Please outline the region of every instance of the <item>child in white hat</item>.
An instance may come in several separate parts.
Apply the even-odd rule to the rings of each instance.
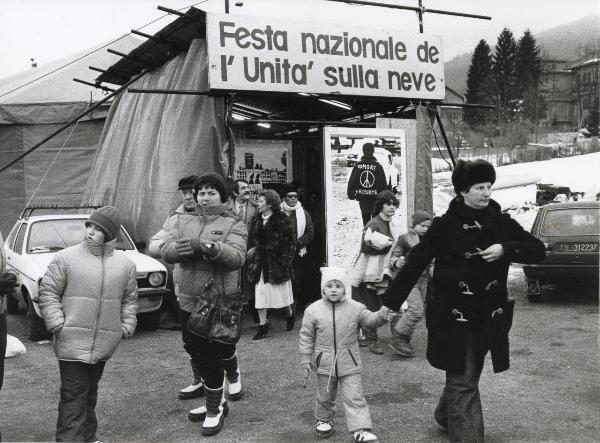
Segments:
[[[315,411],[317,435],[324,438],[331,436],[334,431],[332,420],[335,414],[336,391],[341,391],[348,430],[353,435],[356,442],[377,442],[377,436],[371,432],[372,424],[367,403],[362,392],[362,382],[361,378],[362,366],[358,343],[358,326],[376,328],[391,320],[394,313],[385,307],[376,312],[370,312],[364,305],[349,298],[350,288],[346,275],[346,270],[339,267],[323,267],[321,283],[322,299],[311,304],[305,311],[300,334],[299,348],[304,368],[307,373],[316,372],[318,381],[318,392]]]

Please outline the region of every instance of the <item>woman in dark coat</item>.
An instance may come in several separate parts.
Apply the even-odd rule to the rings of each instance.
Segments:
[[[495,171],[491,164],[483,160],[468,162],[459,160],[452,175],[452,180],[457,196],[451,202],[445,215],[435,219],[420,243],[411,250],[406,262],[384,296],[384,305],[396,311],[404,301],[424,269],[435,258],[432,292],[426,301],[425,317],[428,331],[427,358],[431,365],[446,372],[446,385],[434,414],[436,421],[448,430],[450,441],[479,442],[484,438],[482,409],[479,394],[478,383],[487,351],[491,353],[494,372],[500,372],[509,368],[509,342],[508,335],[512,322],[514,301],[507,296],[507,276],[510,263],[537,263],[545,257],[544,245],[501,210],[500,206],[490,198],[492,185],[495,181]]]
[[[248,278],[255,287],[255,307],[258,311],[260,323],[258,333],[252,338],[256,340],[265,338],[268,330],[267,317],[267,310],[285,308],[287,320],[287,330],[291,331],[294,326],[295,317],[292,309],[293,299],[291,278],[292,274],[292,262],[294,254],[296,241],[290,219],[280,209],[281,200],[275,191],[267,189],[259,192],[257,212],[252,221],[248,242],[249,248],[247,258],[249,262],[248,269]]]

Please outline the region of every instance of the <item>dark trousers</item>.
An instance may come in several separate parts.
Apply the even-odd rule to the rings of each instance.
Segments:
[[[372,217],[372,213],[375,200],[371,200],[359,200],[359,204],[361,212],[363,223],[363,225],[366,225],[368,221],[370,221]]]
[[[101,378],[106,362],[99,362],[95,364],[88,364],[80,362],[66,361],[59,360],[59,366],[61,381],[56,438],[56,442],[65,441],[85,442],[96,440],[95,434],[97,429],[97,420],[95,412],[98,384]]]
[[[184,347],[191,357],[194,364],[200,369],[200,373],[206,387],[210,389],[217,389],[223,387],[224,371],[224,360],[229,359],[236,353],[236,346],[217,342],[205,339],[190,332],[187,326],[187,320],[191,314],[182,310],[181,314],[182,326],[182,336],[184,343]]]
[[[481,401],[478,384],[483,367],[486,350],[476,344],[474,335],[471,330],[467,336],[467,344],[466,365],[464,373],[454,373],[446,370],[446,384],[435,411],[435,419],[442,425],[448,427],[449,440],[453,442],[476,443],[484,441],[484,426]]]
[[[6,314],[0,314],[0,390],[2,389],[4,376],[4,363],[7,345],[7,319]]]

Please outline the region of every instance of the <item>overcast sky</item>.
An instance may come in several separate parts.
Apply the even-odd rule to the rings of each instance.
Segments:
[[[195,4],[192,0],[0,0],[0,78],[29,69],[31,56],[41,65],[113,39],[161,17],[164,13],[156,9],[157,4],[177,10]],[[472,50],[480,39],[485,38],[492,46],[503,27],[509,27],[518,38],[527,27],[534,33],[593,14],[598,14],[599,0],[423,0],[426,7],[492,16],[492,21],[427,14],[424,21],[425,32],[441,35],[444,43],[444,58],[448,60],[457,55]],[[234,6],[235,0],[231,0],[231,13],[341,23],[369,27],[398,29],[419,32],[415,12],[342,4],[325,0],[244,0],[242,7]],[[208,0],[197,4],[199,8],[214,11],[224,11],[224,0]],[[174,19],[172,15],[159,20],[143,30],[152,34]],[[387,0],[388,3],[416,6],[418,0]]]

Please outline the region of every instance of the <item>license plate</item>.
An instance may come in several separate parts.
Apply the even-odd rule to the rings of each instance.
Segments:
[[[557,245],[557,250],[560,252],[567,252],[588,253],[593,253],[598,252],[599,248],[598,243],[562,243]]]

